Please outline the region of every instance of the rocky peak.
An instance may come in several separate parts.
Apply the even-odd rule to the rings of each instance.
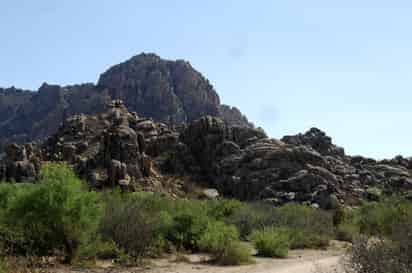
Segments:
[[[66,86],[61,86],[44,83],[37,92],[28,92],[14,88],[0,89],[0,151],[3,143],[31,141],[45,138],[56,132],[60,124],[68,117],[79,114],[90,114],[103,113],[106,109],[108,103],[113,99],[121,99],[128,108],[142,117],[151,118],[156,121],[171,125],[179,125],[187,123],[206,115],[222,117],[227,123],[251,127],[246,118],[236,109],[220,105],[219,97],[213,87],[205,77],[191,66],[189,62],[181,60],[175,61],[165,60],[154,54],[143,54],[133,57],[127,61],[112,67],[101,75],[97,85],[91,84],[85,84]]]
[[[219,97],[208,81],[188,63],[183,61],[172,61],[164,60],[154,54],[140,54],[121,64],[114,66],[101,75],[97,85],[109,89],[112,98],[118,99],[122,99],[130,110],[138,112],[141,116],[151,117],[159,121],[174,124],[184,123],[199,118],[204,115],[218,115]]]
[[[317,128],[311,128],[310,130],[303,134],[300,133],[296,135],[290,136],[286,136],[282,138],[283,142],[295,145],[307,145],[311,147],[318,152],[323,155],[331,155],[344,156],[345,154],[343,148],[335,146],[332,142],[332,138],[326,135],[326,133],[321,130]]]

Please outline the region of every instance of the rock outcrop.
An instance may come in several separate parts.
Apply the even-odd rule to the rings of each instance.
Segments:
[[[93,114],[102,113],[106,110],[106,106],[113,99],[121,99],[130,110],[137,112],[139,116],[149,118],[171,125],[178,125],[193,121],[205,115],[220,116],[229,123],[248,127],[253,126],[238,110],[221,105],[219,97],[209,81],[205,78],[186,61],[171,61],[165,60],[153,54],[140,54],[121,64],[114,66],[101,75],[97,85],[91,84],[85,84],[61,87],[57,85],[43,84],[36,93],[13,88],[5,89],[0,89],[0,150],[2,143],[9,143],[13,142],[22,143],[37,140],[42,140],[56,132],[62,122],[68,117],[78,114]]]
[[[87,180],[92,187],[99,188],[119,186],[125,189],[134,190],[142,189],[156,191],[165,187],[165,181],[172,177],[185,177],[192,181],[203,181],[206,188],[218,190],[213,194],[245,200],[264,200],[276,205],[291,202],[307,203],[317,207],[330,208],[338,203],[355,204],[361,200],[378,200],[383,195],[399,194],[412,198],[412,160],[398,156],[391,160],[378,161],[358,156],[354,157],[345,155],[344,150],[334,145],[330,137],[318,129],[312,128],[307,133],[284,137],[282,140],[271,139],[260,129],[229,125],[221,119],[213,116],[206,116],[183,126],[171,126],[140,116],[134,112],[129,112],[119,99],[108,104],[106,112],[95,115],[76,115],[67,119],[56,133],[46,141],[38,145],[10,145],[6,150],[7,154],[0,161],[0,180],[15,181],[37,181],[41,162],[64,161],[73,165],[78,175]],[[177,186],[174,182],[167,186]]]
[[[42,146],[43,158],[47,161],[64,161],[72,164],[79,175],[88,180],[93,187],[99,188],[119,186],[131,190],[148,186],[150,178],[160,177],[154,167],[154,161],[146,152],[154,153],[157,148],[161,148],[163,143],[176,142],[177,134],[169,130],[165,125],[146,118],[141,118],[135,113],[129,112],[120,100],[115,100],[108,107],[108,111],[94,116],[80,115],[73,116],[65,121],[56,134],[49,138]]]
[[[37,93],[14,88],[0,89],[0,181],[33,182],[38,181],[41,165],[46,162],[63,161],[73,166],[79,176],[88,181],[92,187],[101,188],[118,186],[128,190],[145,190],[158,191],[170,187],[179,188],[179,180],[201,181],[208,190],[204,197],[213,198],[220,195],[246,200],[265,200],[273,204],[292,202],[308,203],[316,207],[329,208],[338,202],[351,204],[363,199],[377,200],[383,195],[400,194],[412,199],[412,159],[399,156],[393,159],[379,161],[359,156],[352,157],[345,154],[344,149],[333,144],[332,139],[319,129],[313,128],[303,134],[284,137],[280,140],[268,138],[262,129],[255,128],[237,108],[220,104],[219,96],[209,82],[187,62],[164,60],[153,54],[141,54],[109,69],[101,75],[98,84],[85,84],[62,87],[57,85],[43,84]]]

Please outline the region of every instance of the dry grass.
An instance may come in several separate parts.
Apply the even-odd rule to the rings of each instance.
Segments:
[[[0,265],[0,273],[46,273],[48,272],[44,269],[46,265],[50,265],[49,261],[42,260],[38,258],[23,258],[9,257],[1,260]]]

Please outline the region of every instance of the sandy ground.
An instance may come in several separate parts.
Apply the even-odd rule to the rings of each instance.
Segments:
[[[241,266],[231,266],[225,267],[212,265],[205,262],[208,257],[200,255],[186,255],[187,262],[176,262],[176,258],[172,256],[167,258],[150,261],[150,266],[135,268],[122,268],[112,267],[110,263],[106,262],[102,262],[99,267],[91,269],[61,268],[50,269],[48,273],[339,273],[343,272],[340,262],[344,252],[343,248],[335,246],[327,250],[305,250],[291,251],[287,259],[279,259],[255,258],[256,264]]]

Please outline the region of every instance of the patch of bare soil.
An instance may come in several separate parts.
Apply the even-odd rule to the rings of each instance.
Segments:
[[[184,259],[178,259],[174,256],[170,256],[162,259],[157,259],[150,261],[150,266],[130,268],[121,268],[113,266],[110,262],[99,262],[96,268],[91,269],[69,268],[58,268],[50,269],[48,273],[339,273],[343,272],[340,262],[345,250],[345,245],[334,242],[328,250],[297,250],[291,251],[288,258],[284,259],[255,258],[256,264],[241,266],[218,266],[208,263],[208,256],[196,254],[190,255],[185,255]],[[184,260],[181,262],[177,261]]]

